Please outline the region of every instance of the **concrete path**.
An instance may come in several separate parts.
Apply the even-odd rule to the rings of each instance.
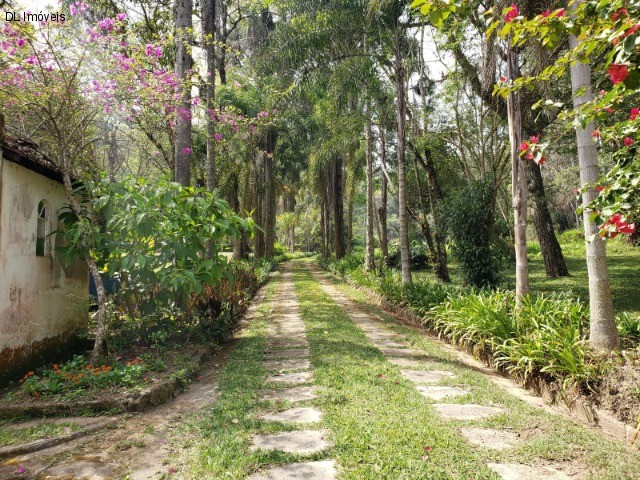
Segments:
[[[309,359],[310,353],[304,324],[301,317],[299,304],[295,292],[290,271],[286,269],[274,302],[276,313],[267,333],[264,367],[272,374],[266,380],[274,387],[262,393],[261,400],[270,402],[272,409],[258,417],[263,422],[280,422],[284,424],[308,425],[321,421],[322,412],[312,407],[297,407],[298,403],[316,399],[318,395],[314,386],[305,384],[313,381],[312,365]],[[326,431],[308,428],[303,430],[294,430],[272,434],[254,436],[250,447],[251,451],[262,450],[272,450],[301,455],[320,454],[332,446]],[[298,462],[266,468],[250,476],[249,480],[271,479],[276,480],[300,479],[309,480],[333,480],[336,475],[335,462],[330,460],[320,461]],[[297,405],[292,408],[277,408],[281,403]]]

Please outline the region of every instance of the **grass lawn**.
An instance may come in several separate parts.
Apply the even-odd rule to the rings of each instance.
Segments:
[[[569,268],[570,276],[553,279],[547,278],[538,242],[532,242],[528,243],[528,253],[530,272],[530,285],[532,293],[545,292],[572,291],[575,296],[588,302],[588,282],[584,243],[577,241],[562,241],[561,235],[561,245]],[[640,247],[633,247],[620,240],[608,241],[607,249],[609,268],[612,284],[614,307],[617,313],[626,311],[636,315],[640,315]],[[504,288],[515,289],[515,265],[511,264],[505,272],[505,279]],[[459,266],[450,256],[450,268],[453,282],[462,283]],[[432,270],[425,270],[416,272],[417,277],[435,279]]]
[[[452,370],[458,378],[441,381],[445,385],[462,385],[473,393],[451,399],[446,403],[472,403],[500,405],[509,408],[509,413],[474,422],[444,422],[434,412],[431,401],[421,397],[409,383],[400,377],[398,368],[384,361],[375,348],[367,347],[367,341],[353,324],[344,320],[340,310],[329,306],[333,332],[341,336],[331,339],[325,337],[325,342],[334,346],[320,352],[326,363],[324,382],[345,397],[344,403],[332,412],[339,441],[344,438],[345,446],[337,449],[339,463],[354,470],[342,478],[365,479],[373,478],[476,479],[493,479],[498,477],[484,469],[486,462],[569,465],[589,479],[635,479],[640,465],[640,453],[591,429],[533,407],[499,389],[483,375],[459,363],[421,332],[406,327],[371,303],[362,292],[334,280],[334,285],[366,311],[380,316],[391,330],[404,336],[409,343],[432,358],[433,369]],[[472,446],[457,431],[463,426],[506,429],[520,434],[524,441],[516,448],[500,452]],[[314,287],[309,283],[308,292],[298,294],[313,301],[314,313],[330,299],[313,293]],[[420,443],[432,446],[428,461],[419,461]],[[380,372],[387,376],[384,381],[376,377]]]

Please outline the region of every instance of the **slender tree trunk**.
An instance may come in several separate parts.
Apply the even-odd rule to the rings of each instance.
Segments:
[[[353,215],[354,205],[353,192],[350,192],[350,195],[348,196],[347,213],[347,220],[345,245],[347,254],[349,254],[352,252],[353,234]]]
[[[374,258],[374,218],[375,214],[374,209],[374,184],[373,161],[373,144],[370,106],[366,112],[365,130],[366,152],[366,219],[365,242],[365,271],[369,272],[375,269]]]
[[[526,174],[524,160],[520,158],[519,151],[522,135],[521,98],[520,92],[513,92],[508,95],[507,104],[512,166],[512,192],[514,216],[515,247],[516,265],[516,304],[519,308],[523,296],[529,294],[528,264],[526,234],[527,194]],[[508,68],[508,77],[511,82],[520,76],[518,61],[519,62],[518,54],[510,47],[507,54]]]
[[[607,263],[605,244],[597,234],[599,229],[590,217],[591,212],[585,207],[597,196],[595,189],[591,188],[582,193],[583,220],[586,242],[586,257],[589,281],[590,319],[590,334],[589,341],[591,346],[599,350],[609,351],[619,348],[620,340],[615,321],[610,282]],[[585,129],[580,128],[576,129],[581,185],[594,185],[597,181],[599,176],[598,172],[597,149],[591,135],[594,130],[594,126],[591,121]],[[593,98],[591,87],[591,69],[589,64],[577,61],[571,65],[571,79],[574,107],[578,108]],[[575,36],[569,36],[569,43],[571,50],[579,44]]]
[[[333,184],[334,228],[334,246],[336,258],[339,259],[345,255],[344,240],[344,211],[343,202],[344,198],[343,191],[343,160],[341,156],[339,156],[334,159],[333,166],[334,170],[333,177]]]
[[[418,195],[422,214],[417,217],[425,240],[427,244],[429,260],[436,276],[440,275],[438,267],[440,263],[433,238],[433,237],[427,216],[427,206],[424,197],[424,190],[422,182],[420,178],[420,173],[417,167],[418,160],[417,159],[418,155],[414,155],[414,169],[418,186]]]
[[[407,202],[406,193],[406,147],[405,142],[406,138],[405,97],[405,72],[403,64],[402,45],[401,47],[400,31],[397,29],[395,41],[395,80],[397,107],[396,113],[397,121],[397,146],[398,170],[399,230],[400,235],[401,266],[402,282],[405,284],[412,284],[412,279],[410,265],[410,256],[408,232]]]
[[[89,269],[90,274],[95,284],[97,293],[98,307],[95,317],[96,328],[94,346],[91,356],[90,361],[93,366],[97,366],[100,362],[108,353],[108,328],[106,311],[107,309],[107,293],[102,282],[102,278],[94,258],[90,254],[83,257]],[[72,209],[79,219],[83,219],[83,209],[73,192],[73,185],[69,173],[62,171],[63,183],[68,201]]]
[[[254,163],[253,168],[254,172],[253,199],[253,215],[254,223],[264,230],[263,220],[264,198],[264,162],[263,157],[264,153],[262,151],[254,152]],[[254,259],[256,260],[264,257],[265,252],[264,243],[265,232],[257,228],[254,233]]]
[[[441,226],[438,220],[438,205],[444,198],[440,184],[437,175],[431,149],[426,149],[424,159],[424,168],[427,175],[431,210],[434,219],[435,229],[435,246],[437,253],[436,277],[445,282],[450,282],[450,274],[449,274],[444,230]]]
[[[240,214],[239,187],[238,178],[237,174],[234,174],[232,180],[231,193],[230,191],[229,202],[230,206],[236,214]],[[242,259],[246,257],[246,253],[244,250],[244,230],[241,235],[233,238],[233,259]]]
[[[555,229],[551,217],[547,203],[543,180],[540,166],[533,162],[527,162],[528,166],[527,170],[528,190],[533,200],[532,217],[537,237],[539,242],[547,276],[553,278],[570,275],[569,274],[565,259],[555,233]]]
[[[175,0],[175,29],[176,33],[175,52],[175,65],[176,73],[181,82],[182,101],[180,105],[176,116],[175,139],[175,180],[185,186],[190,185],[191,177],[192,124],[191,113],[191,86],[188,72],[192,67],[192,58],[189,52],[192,43],[192,17],[193,9],[192,0]]]
[[[214,115],[215,109],[215,79],[216,75],[215,40],[216,4],[218,0],[201,0],[202,4],[202,25],[203,35],[202,44],[205,48],[206,56],[205,100],[206,112],[207,135],[206,142],[207,176],[207,189],[212,192],[216,187],[216,172],[215,129],[216,123]]]
[[[322,258],[326,260],[329,256],[329,216],[328,212],[329,208],[327,194],[326,195],[327,190],[325,186],[323,186],[323,190],[321,204],[321,239],[322,243],[321,248],[322,254]]]
[[[381,261],[381,270],[387,265],[388,257],[388,239],[387,218],[388,188],[387,179],[385,174],[386,166],[386,147],[385,134],[384,130],[380,127],[381,159],[381,204],[378,211],[381,234],[380,244],[382,256]]]

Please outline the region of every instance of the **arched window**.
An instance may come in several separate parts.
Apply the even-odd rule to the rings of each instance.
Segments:
[[[38,212],[37,221],[36,244],[36,256],[45,256],[49,254],[49,237],[48,239],[49,231],[49,210],[44,201],[40,201],[38,205],[37,214]]]

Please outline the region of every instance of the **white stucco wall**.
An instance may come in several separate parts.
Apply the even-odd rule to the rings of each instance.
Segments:
[[[64,349],[64,343],[69,332],[76,330],[87,322],[88,285],[88,274],[85,264],[80,261],[66,269],[56,258],[54,237],[50,237],[51,247],[47,256],[42,257],[36,256],[37,209],[40,201],[44,200],[49,209],[49,231],[56,230],[58,210],[67,202],[63,186],[57,182],[17,164],[0,157],[0,374],[25,360],[37,360],[44,350],[58,347]]]

